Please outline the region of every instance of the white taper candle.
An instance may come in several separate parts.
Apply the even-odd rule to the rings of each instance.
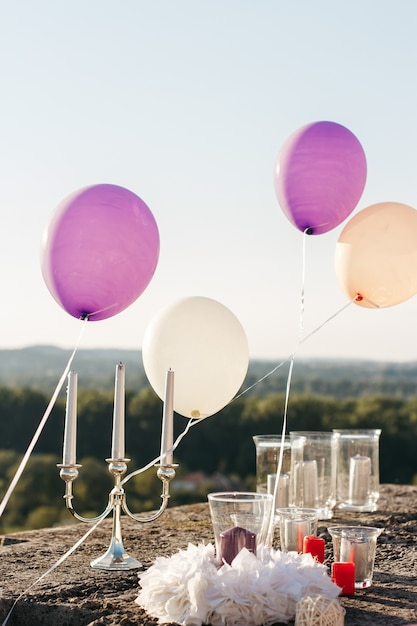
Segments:
[[[366,505],[370,496],[371,459],[367,456],[356,455],[350,458],[349,477],[349,501],[352,505],[361,506]]]
[[[115,382],[114,403],[113,422],[112,441],[111,458],[117,460],[122,460],[125,456],[125,369],[123,364],[119,363],[116,367]]]
[[[77,419],[77,387],[78,377],[76,371],[71,370],[68,375],[67,399],[66,404],[66,411],[64,431],[63,452],[63,460],[62,464],[68,466],[76,464],[76,441]]]
[[[275,493],[276,474],[267,474],[267,493],[275,494],[274,509],[274,515],[276,508],[284,508],[289,507],[289,496],[290,478],[288,474],[280,474],[278,485]]]
[[[173,461],[173,454],[172,450],[173,444],[173,410],[174,388],[174,373],[170,368],[166,373],[164,401],[161,440],[161,450],[160,461],[161,465],[171,465]]]
[[[317,460],[312,460],[310,461],[303,461],[302,466],[303,494],[303,506],[313,508],[317,507],[319,495],[318,484],[318,475]]]

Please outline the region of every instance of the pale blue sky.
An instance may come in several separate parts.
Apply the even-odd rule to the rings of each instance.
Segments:
[[[302,266],[302,234],[284,217],[273,192],[273,168],[281,144],[294,130],[311,121],[330,120],[347,126],[360,140],[368,159],[368,180],[356,212],[375,202],[398,201],[417,207],[417,134],[416,45],[417,1],[409,0],[296,1],[264,0],[73,0],[69,3],[52,0],[0,2],[0,154],[2,295],[0,349],[45,343],[73,348],[82,324],[63,311],[49,294],[40,272],[39,253],[42,233],[55,207],[70,193],[86,185],[105,182],[125,186],[144,199],[155,216],[161,235],[161,253],[157,271],[146,291],[128,310],[108,320],[87,324],[80,347],[120,347],[140,350],[145,328],[159,309],[184,296],[201,295],[219,300],[237,314],[247,333],[251,357],[278,360],[294,351],[298,341]],[[390,309],[375,311],[351,305],[300,347],[299,357],[313,356],[417,361],[417,298]],[[343,225],[329,233],[307,238],[304,327],[307,335],[348,303],[334,275],[334,249]]]

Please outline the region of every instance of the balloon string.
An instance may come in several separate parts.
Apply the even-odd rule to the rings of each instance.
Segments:
[[[380,306],[372,301],[365,297],[360,294],[357,294],[354,299],[354,301],[360,302],[360,301],[364,300],[376,308],[380,308]]]
[[[294,353],[290,358],[290,363],[287,381],[285,398],[285,402],[281,435],[281,442],[278,459],[273,495],[273,503],[271,511],[268,532],[267,545],[272,545],[274,531],[275,511],[275,504],[277,497],[279,485],[279,479],[281,475],[283,457],[284,447],[287,425],[287,416],[291,382],[294,363]]]
[[[67,376],[78,347],[85,328],[85,324],[84,322],[78,340],[54,392],[42,418],[16,472],[4,497],[0,505],[0,517],[1,517],[12,494],[25,468],[31,454],[48,419],[60,391]]]
[[[11,607],[5,619],[2,624],[2,626],[6,626],[7,623],[12,613],[20,599],[31,589],[40,582],[47,576],[51,573],[69,557],[87,538],[97,527],[103,520],[105,518],[102,518],[91,527],[89,529],[81,538],[54,563],[51,567],[32,583],[16,598]]]
[[[287,417],[291,383],[296,352],[302,344],[353,303],[358,300],[358,294],[341,309],[331,316],[311,332],[307,336],[303,337],[305,303],[305,273],[306,261],[305,246],[307,231],[304,231],[303,237],[302,260],[302,279],[300,303],[300,337],[297,347],[286,361],[282,362],[272,370],[247,389],[242,392],[236,397],[240,397],[250,389],[273,373],[285,362],[289,360],[290,364],[288,374],[286,388],[284,408],[281,436],[281,443],[279,451],[273,495],[273,505],[271,511],[268,532],[268,544],[272,542],[274,529],[275,513],[275,504],[279,487],[279,479],[281,475],[285,438],[287,427]]]
[[[179,444],[183,438],[194,424],[199,422],[202,420],[194,420],[191,418],[189,418],[185,428],[182,432],[177,438],[171,448],[167,450],[167,454],[172,454]],[[120,483],[122,485],[124,484],[133,477],[145,471],[151,467],[155,465],[161,461],[161,456],[158,456],[147,464],[141,468],[134,471],[125,477]]]
[[[275,505],[279,488],[279,483],[282,470],[282,466],[285,440],[287,427],[287,418],[291,384],[295,358],[295,352],[293,352],[290,358],[290,363],[287,380],[286,388],[284,409],[281,436],[281,445],[280,445],[276,471],[276,475],[273,492],[273,505],[271,510],[268,534],[268,544],[272,545],[274,529],[275,511]],[[306,259],[306,243],[307,235],[310,234],[310,229],[305,229],[303,233],[302,242],[302,275],[300,299],[300,311],[299,334],[299,346],[302,341],[304,326],[305,298],[305,281]]]
[[[299,335],[301,339],[303,335],[304,325],[304,318],[305,296],[305,279],[306,257],[306,240],[309,229],[305,229],[303,234],[302,241],[302,283],[301,287],[300,310],[300,333]]]
[[[334,319],[352,304],[356,301],[357,297],[355,297],[340,309],[333,314],[317,327],[307,335],[304,336],[298,343],[295,350],[291,354],[290,356],[286,358],[276,365],[269,371],[260,378],[258,379],[252,384],[243,390],[233,398],[232,402],[247,393],[255,387],[273,374],[279,369],[286,363],[292,359],[301,345],[320,330],[328,323]]]
[[[297,349],[307,340],[310,338],[320,330],[328,323],[334,319],[342,312],[349,307],[356,301],[357,297],[356,296],[346,304],[340,309],[329,317],[321,324],[312,331],[302,339],[300,341],[297,347]]]

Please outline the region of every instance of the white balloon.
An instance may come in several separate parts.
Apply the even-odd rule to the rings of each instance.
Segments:
[[[247,373],[249,358],[248,344],[245,332],[238,319],[229,309],[219,302],[206,297],[195,296],[182,299],[160,311],[152,320],[145,332],[142,349],[142,355],[145,372],[152,387],[160,398],[164,398],[166,372],[170,369],[174,371],[174,381],[173,406],[175,411],[185,417],[196,418],[205,418],[219,411],[231,401],[241,386]]]

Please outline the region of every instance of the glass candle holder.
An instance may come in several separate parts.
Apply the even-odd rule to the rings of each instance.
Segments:
[[[274,508],[283,507],[288,507],[290,504],[290,482],[291,460],[291,442],[289,437],[286,436],[283,443],[281,435],[269,434],[271,435],[257,435],[252,437],[256,448],[256,488],[257,492],[274,494],[280,452],[281,448],[283,449],[282,456],[282,462],[278,485],[276,493]]]
[[[380,429],[333,429],[338,436],[337,507],[345,510],[361,512],[376,511],[379,497],[379,447]]]
[[[290,431],[291,447],[290,502],[299,507],[316,508],[318,512],[319,519],[330,519],[333,515],[333,509],[336,503],[337,438],[338,434],[331,432],[309,431]]]
[[[377,539],[384,529],[370,526],[358,526],[354,528],[345,528],[341,530],[340,545],[340,561],[343,563],[350,562],[355,564],[355,589],[365,589],[371,586],[374,570],[376,545]]]
[[[318,517],[318,512],[316,509],[289,507],[287,508],[277,508],[277,515],[279,516],[280,542],[281,550],[286,552],[291,551],[303,552],[304,541],[305,537],[317,535]]]
[[[229,565],[242,548],[246,548],[261,559],[264,551],[271,546],[267,546],[269,525],[271,514],[273,495],[254,492],[217,492],[208,494],[208,499],[215,540],[216,556],[219,565],[226,561]]]

